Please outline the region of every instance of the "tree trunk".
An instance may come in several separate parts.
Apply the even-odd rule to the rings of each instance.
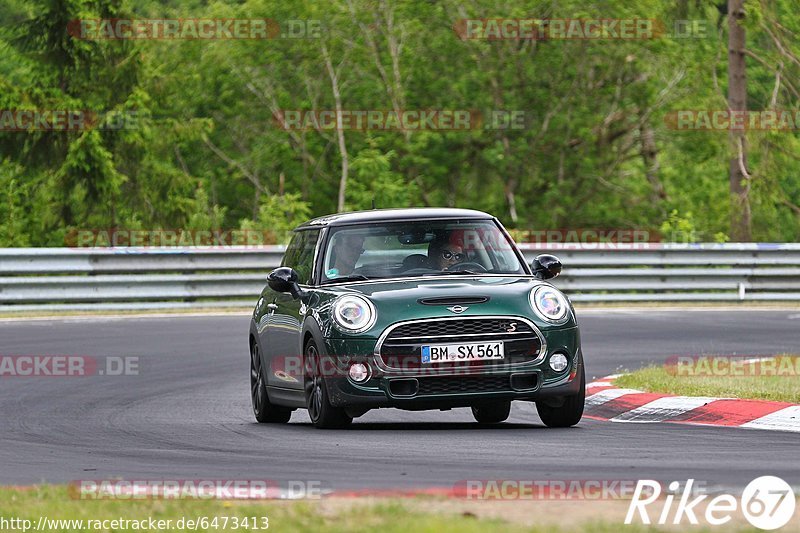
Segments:
[[[659,176],[660,164],[658,157],[658,149],[655,140],[655,131],[649,123],[643,123],[640,127],[640,133],[641,145],[640,152],[645,168],[645,175],[651,186],[650,201],[664,218],[666,215],[663,201],[667,199],[667,194]]]
[[[342,117],[342,102],[337,73],[333,66],[330,56],[327,49],[323,43],[321,48],[331,83],[334,99],[337,117],[337,126],[336,130],[339,150],[341,158],[341,174],[339,186],[337,206],[337,212],[344,212],[347,181],[349,170],[349,159],[345,139],[343,125],[338,123],[338,117]]]
[[[738,242],[751,242],[751,216],[749,195],[750,185],[747,170],[747,158],[745,129],[731,129],[732,155],[730,161],[729,182],[731,201],[731,240]],[[728,92],[728,107],[731,112],[746,111],[747,105],[746,97],[745,30],[740,23],[745,18],[744,0],[728,0],[729,43],[728,60],[729,71]]]

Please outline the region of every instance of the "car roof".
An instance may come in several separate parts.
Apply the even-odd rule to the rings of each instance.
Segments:
[[[490,220],[495,219],[492,215],[476,210],[453,208],[407,208],[403,209],[380,209],[333,214],[313,219],[298,226],[295,230],[308,229],[312,227],[333,226],[389,221],[410,220],[453,219],[477,219]]]

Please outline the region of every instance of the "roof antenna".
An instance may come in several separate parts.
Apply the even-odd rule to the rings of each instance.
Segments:
[[[374,210],[376,209],[375,199],[373,197],[372,201],[372,205],[371,209]]]

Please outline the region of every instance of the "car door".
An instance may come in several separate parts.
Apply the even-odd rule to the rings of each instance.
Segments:
[[[302,324],[305,317],[307,306],[287,293],[275,293],[272,301],[267,303],[272,313],[267,325],[270,364],[267,379],[268,386],[296,389],[303,389],[303,349],[301,336]],[[297,271],[300,286],[308,285],[312,282],[313,265],[319,230],[298,230],[288,248],[281,266],[288,266]]]

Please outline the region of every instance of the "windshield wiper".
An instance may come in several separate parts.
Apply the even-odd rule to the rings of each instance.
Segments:
[[[472,270],[464,269],[459,270],[447,270],[432,274],[433,275],[452,275],[450,274],[463,275],[465,274],[470,275],[480,275],[481,273],[476,272]]]
[[[366,276],[359,274],[353,274],[355,275],[346,276],[335,278],[329,279],[321,283],[324,284],[335,283],[355,281],[363,281],[371,279]]]

